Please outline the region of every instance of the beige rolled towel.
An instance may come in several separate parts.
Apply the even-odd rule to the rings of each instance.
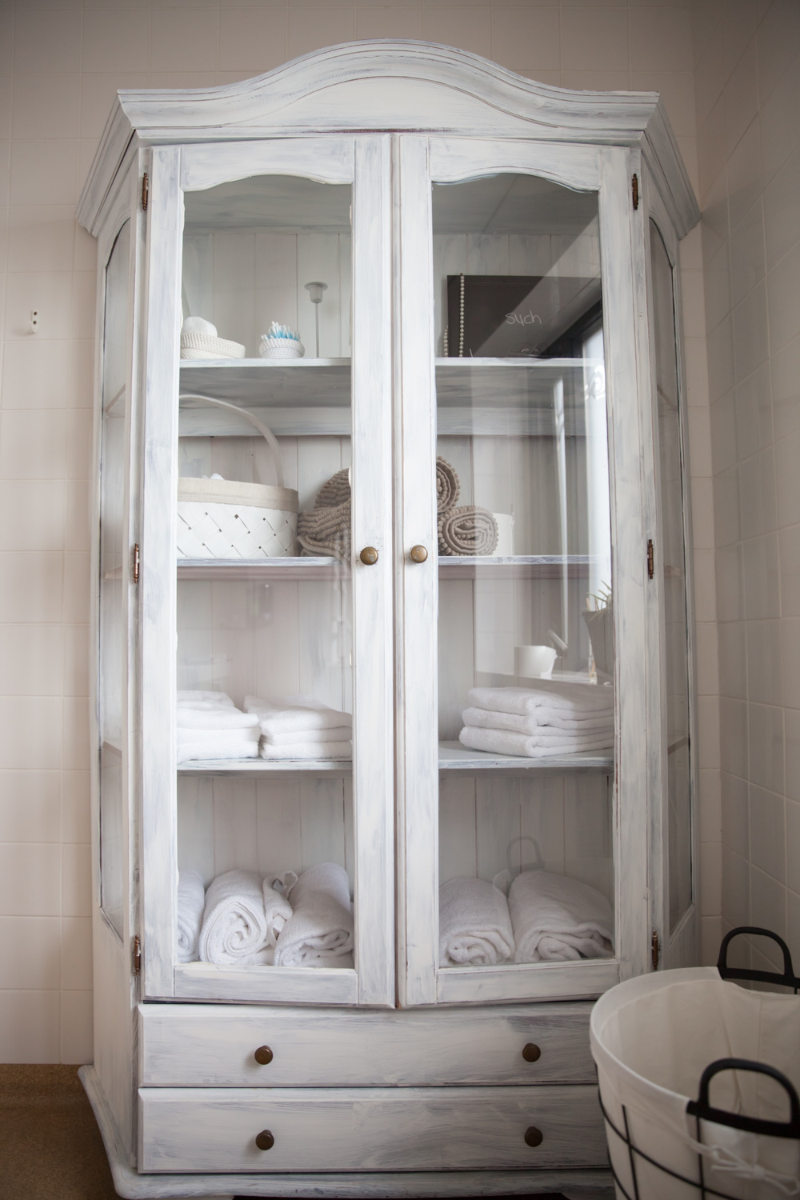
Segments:
[[[497,546],[498,536],[498,526],[492,513],[478,506],[469,505],[450,509],[439,516],[438,525],[438,536],[439,554],[445,556],[484,556],[493,554]]]
[[[309,512],[298,514],[297,538],[306,554],[332,556],[344,563],[349,563],[351,558],[351,492],[348,469],[342,469],[323,485],[316,498],[314,508]]]
[[[460,493],[460,483],[459,478],[455,470],[441,455],[436,461],[437,513],[442,514],[457,503]]]

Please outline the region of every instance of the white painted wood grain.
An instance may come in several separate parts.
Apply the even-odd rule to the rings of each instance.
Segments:
[[[578,963],[515,964],[471,969],[451,966],[440,970],[437,977],[437,1000],[446,1004],[489,1003],[498,1001],[551,1000],[597,997],[621,980],[619,965],[615,960],[585,960]]]
[[[243,142],[229,141],[221,145],[197,145],[185,147],[181,164],[180,185],[183,190],[202,190],[227,182],[255,175],[299,175],[329,184],[349,184],[353,178],[353,142],[351,138],[289,139],[256,142],[252,141]]]
[[[576,1165],[601,1167],[606,1157],[605,1134],[595,1086],[502,1088],[278,1089],[140,1088],[140,1165],[147,1171],[225,1171],[348,1170],[353,1171],[489,1169]],[[275,1143],[266,1153],[256,1147],[256,1134],[269,1128]],[[544,1138],[538,1147],[527,1146],[524,1133],[532,1125],[541,1131]]]
[[[484,141],[478,138],[467,140],[432,137],[430,141],[430,161],[431,177],[434,181],[451,183],[495,173],[530,173],[576,189],[592,190],[598,187],[597,147],[537,143],[518,140]],[[476,260],[474,269],[479,273],[507,273],[481,269]],[[480,166],[476,162],[476,152],[480,160]]]
[[[200,962],[175,965],[174,995],[180,999],[224,1002],[241,1001],[268,1003],[354,1005],[358,1000],[358,978],[355,970],[347,968],[220,967]]]

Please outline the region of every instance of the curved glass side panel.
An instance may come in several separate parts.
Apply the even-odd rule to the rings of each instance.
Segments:
[[[506,173],[432,188],[435,308],[439,554],[439,867],[440,967],[447,969],[611,957],[614,948],[612,803],[614,771],[613,596],[600,242],[597,193],[574,191],[536,176]],[[564,911],[576,903],[593,929],[588,938],[538,936],[532,915],[547,897]],[[460,913],[493,904],[502,934],[472,939],[459,927]]]
[[[692,831],[691,758],[688,659],[688,623],[686,601],[686,551],[683,518],[685,508],[673,274],[664,242],[654,221],[650,225],[660,471],[666,651],[668,800],[669,911],[670,931],[674,931],[692,901]]]
[[[100,461],[100,541],[98,705],[100,776],[100,834],[101,902],[105,914],[117,932],[123,935],[123,803],[122,752],[127,644],[123,608],[127,538],[125,528],[125,477],[128,394],[127,364],[130,222],[126,222],[116,239],[106,267],[102,380],[102,415]]]

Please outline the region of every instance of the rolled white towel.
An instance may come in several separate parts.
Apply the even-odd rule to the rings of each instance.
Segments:
[[[459,741],[466,747],[484,752],[532,758],[595,751],[607,750],[613,748],[613,729],[603,733],[558,736],[561,731],[541,732],[535,736],[496,729],[486,729],[464,726],[459,735]]]
[[[176,714],[177,728],[181,730],[223,730],[246,729],[258,730],[260,735],[258,718],[256,714],[246,713],[233,707],[198,707],[186,705],[178,705]]]
[[[212,707],[233,707],[233,701],[226,693],[214,691],[200,690],[178,690],[176,696],[177,706],[186,705],[196,706],[200,705]]]
[[[347,874],[340,865],[332,863],[322,863],[310,867],[301,875],[287,895],[293,911],[278,939],[274,960],[276,966],[305,967],[319,967],[352,965],[352,956],[346,963],[342,960],[352,955],[354,943],[354,929]]]
[[[310,731],[332,729],[344,726],[352,727],[352,715],[330,707],[313,697],[304,695],[293,695],[284,697],[269,698],[253,696],[246,696],[244,706],[245,712],[254,712],[259,715],[264,733],[283,733],[295,731]]]
[[[350,760],[352,756],[352,745],[350,741],[321,742],[313,744],[302,741],[300,742],[274,745],[262,738],[260,750],[260,756],[265,759],[278,760]]]
[[[484,709],[472,706],[461,712],[464,725],[480,728],[492,728],[531,735],[543,732],[560,730],[566,733],[583,735],[613,730],[614,720],[614,710],[609,708],[608,712],[588,713],[585,717],[577,718],[562,715],[561,710],[549,710],[537,709],[532,715],[522,716],[496,710]]]
[[[265,878],[262,887],[265,909],[265,920],[271,945],[275,945],[286,923],[292,914],[292,907],[285,895],[278,891]]]
[[[509,908],[516,947],[515,962],[571,961],[583,958],[607,958],[613,956],[613,912],[606,897],[589,885],[578,880],[542,870],[521,872],[513,881],[509,891]]]
[[[309,746],[318,746],[333,742],[346,742],[349,746],[352,735],[352,729],[348,726],[341,726],[323,730],[267,732],[261,729],[265,742],[276,747],[301,744]]]
[[[205,902],[205,890],[201,876],[195,871],[190,869],[180,871],[177,895],[177,957],[179,962],[188,962],[198,960],[198,940],[203,918]]]
[[[470,704],[476,707],[523,716],[531,715],[541,709],[561,712],[565,716],[579,717],[589,712],[606,711],[614,707],[614,688],[577,682],[539,679],[529,688],[505,687],[478,687],[470,689],[468,693]]]
[[[439,890],[439,966],[459,964],[474,966],[492,965],[508,960],[514,953],[514,942],[507,898],[490,881],[474,878],[454,878],[444,883]]]
[[[176,739],[177,761],[229,759],[241,759],[258,757],[260,730],[256,728],[219,730],[178,730]]]
[[[199,958],[203,961],[219,965],[269,965],[273,961],[275,941],[267,921],[262,880],[257,873],[244,870],[231,870],[215,878],[208,888],[204,914],[199,940]]]

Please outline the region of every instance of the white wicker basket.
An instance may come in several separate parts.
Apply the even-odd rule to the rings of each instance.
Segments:
[[[177,553],[180,558],[250,559],[293,556],[297,553],[296,540],[298,493],[283,486],[284,480],[282,456],[277,442],[271,431],[251,413],[232,404],[210,397],[186,394],[181,399],[203,400],[216,406],[232,409],[251,422],[265,438],[272,452],[278,486],[231,481],[185,477],[179,478],[177,512]]]

